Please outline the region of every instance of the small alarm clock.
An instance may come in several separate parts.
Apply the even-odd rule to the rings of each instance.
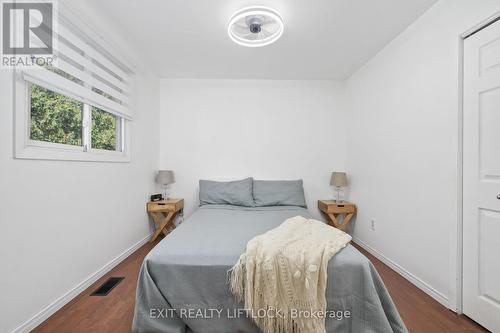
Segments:
[[[152,202],[155,202],[163,200],[162,194],[152,194],[150,198]]]

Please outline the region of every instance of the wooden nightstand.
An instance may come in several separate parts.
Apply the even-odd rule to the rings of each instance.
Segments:
[[[333,200],[318,200],[318,207],[323,213],[329,217],[329,224],[339,229],[344,231],[354,214],[356,210],[356,206],[352,203],[345,201],[338,203]],[[341,224],[337,218],[340,214],[344,214],[344,218]]]
[[[149,242],[154,242],[158,236],[162,233],[166,236],[170,232],[169,229],[174,227],[173,222],[176,214],[183,209],[184,205],[183,199],[169,199],[165,200],[147,203],[147,211],[152,218],[156,226],[156,229]]]

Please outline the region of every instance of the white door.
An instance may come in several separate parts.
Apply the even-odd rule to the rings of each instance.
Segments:
[[[500,332],[500,20],[467,38],[464,43],[464,129],[463,230],[463,310],[465,314],[493,332]]]

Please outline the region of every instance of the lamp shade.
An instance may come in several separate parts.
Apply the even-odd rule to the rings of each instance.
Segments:
[[[346,173],[344,172],[332,172],[330,183],[330,185],[336,186],[339,187],[346,187],[347,185],[347,180]]]
[[[171,184],[176,182],[175,181],[174,174],[172,170],[159,170],[157,175],[156,177],[156,181],[158,184],[165,185]]]

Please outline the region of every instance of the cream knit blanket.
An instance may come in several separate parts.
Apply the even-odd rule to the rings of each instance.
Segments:
[[[279,226],[261,235],[255,237],[247,243],[246,252],[242,254],[233,268],[229,271],[230,289],[240,300],[244,300],[245,308],[250,316],[264,333],[325,333],[326,299],[327,266],[330,259],[350,242],[351,236],[322,222],[297,216],[287,220]]]

